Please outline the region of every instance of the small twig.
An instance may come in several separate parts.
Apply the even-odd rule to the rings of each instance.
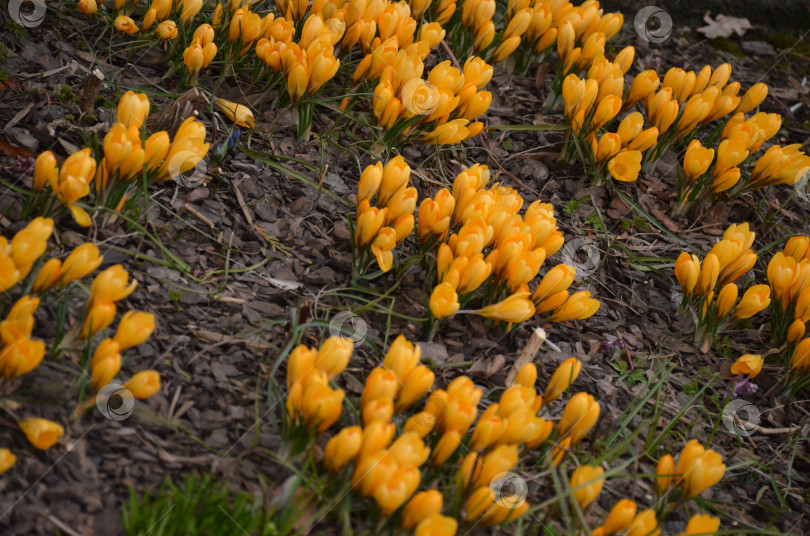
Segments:
[[[71,528],[63,522],[51,514],[49,513],[42,515],[50,521],[60,529],[71,536],[82,536],[81,534]]]
[[[508,375],[506,379],[506,386],[512,385],[520,369],[527,364],[533,361],[547,337],[546,331],[539,327],[535,329],[527,343],[521,351]]]
[[[209,228],[213,229],[215,226],[215,224],[205,216],[199,212],[189,204],[187,203],[183,205],[183,210],[188,212],[194,216],[203,223],[207,225]]]

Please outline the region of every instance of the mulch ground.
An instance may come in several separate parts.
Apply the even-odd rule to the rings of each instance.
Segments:
[[[124,263],[140,283],[126,306],[155,313],[160,326],[154,336],[132,353],[122,373],[156,367],[164,379],[160,394],[137,404],[135,414],[118,423],[95,412],[67,421],[76,399],[61,363],[47,364],[19,380],[0,387],[24,405],[16,413],[32,413],[66,423],[66,434],[57,448],[35,453],[8,415],[0,417],[0,444],[18,453],[17,467],[0,479],[0,531],[7,534],[120,534],[120,506],[130,487],[155,489],[166,478],[203,470],[248,492],[272,494],[289,473],[269,454],[278,450],[280,409],[271,379],[284,372],[277,359],[299,326],[315,319],[327,322],[338,312],[359,304],[346,296],[361,294],[352,287],[347,203],[352,198],[360,170],[374,159],[354,149],[353,133],[330,129],[338,114],[317,112],[314,130],[333,139],[298,141],[279,110],[257,112],[257,123],[220,166],[210,166],[204,184],[192,188],[169,181],[152,189],[141,221],[149,237],[120,225],[91,231],[105,253],[105,265]],[[768,349],[767,328],[761,320],[726,333],[707,355],[692,345],[692,319],[678,313],[678,289],[669,263],[684,249],[675,236],[707,251],[731,222],[751,221],[761,247],[788,235],[809,233],[806,209],[793,200],[780,210],[791,191],[787,186],[748,196],[732,204],[703,209],[688,219],[670,219],[675,190],[674,156],[665,157],[655,172],[617,187],[660,223],[670,235],[653,226],[611,188],[591,186],[577,163],[559,161],[562,132],[500,130],[488,141],[440,151],[419,144],[400,147],[423,199],[472,162],[489,164],[494,180],[516,188],[528,202],[538,199],[553,203],[564,238],[584,248],[589,274],[575,285],[592,290],[603,306],[589,321],[547,326],[535,319],[505,336],[470,314],[447,320],[424,351],[436,364],[439,385],[465,372],[486,388],[501,387],[511,364],[535,327],[543,327],[557,350],[547,346],[540,353],[542,386],[560,361],[574,354],[586,363],[576,387],[592,391],[603,407],[595,438],[614,429],[620,414],[652,380],[659,364],[669,359],[675,369],[664,387],[667,420],[690,404],[694,388],[718,372],[723,376],[703,394],[703,405],[688,409],[677,429],[679,438],[707,438],[718,418],[710,397],[721,398],[730,386],[729,357]],[[0,86],[0,177],[20,188],[30,184],[11,145],[66,154],[87,135],[104,134],[113,112],[97,105],[97,119],[79,118],[75,99],[89,70],[100,65],[119,88],[176,87],[155,50],[138,59],[137,68],[124,68],[125,57],[101,57],[77,48],[70,16],[55,25],[55,17],[29,32],[28,40],[5,30],[0,40],[13,54],[0,63],[7,77]],[[782,434],[755,434],[741,442],[719,425],[712,443],[730,466],[753,458],[762,465],[731,471],[708,495],[738,519],[786,532],[810,534],[808,437],[810,414],[806,396],[787,401],[771,388],[781,376],[780,365],[769,363],[757,381],[760,390],[750,398],[762,412],[761,426],[772,430],[799,424],[799,439]],[[735,57],[710,47],[693,33],[679,36],[652,50],[627,25],[613,46],[637,45],[636,68],[698,67],[728,61],[743,89],[761,80],[772,88],[763,108],[785,116],[778,143],[807,143],[810,99],[793,57]],[[551,74],[537,81],[535,67],[523,78],[498,70],[491,84],[494,97],[487,125],[562,125],[561,114],[541,108],[550,90]],[[370,345],[384,346],[386,322],[391,321],[389,341],[398,333],[423,342],[427,335],[423,325],[376,313],[364,313],[370,344],[360,345],[342,381],[349,393],[359,393],[362,379],[379,358]],[[423,317],[425,300],[419,272],[410,274],[385,303],[404,316]],[[0,196],[0,224],[6,237],[20,228],[21,195],[5,188]],[[311,186],[238,150],[248,145],[252,151],[299,159],[325,171],[281,159],[277,161],[313,181]],[[87,232],[63,218],[55,235],[62,253],[89,239]],[[605,509],[627,493],[627,478],[608,483],[597,506]],[[213,136],[212,147],[223,143],[228,134],[203,111],[200,116]],[[245,88],[229,79],[218,95],[239,100]],[[37,334],[55,329],[56,319],[38,314]],[[318,330],[308,329],[302,341],[317,346]],[[641,475],[653,471],[649,459],[633,469]],[[71,323],[79,322],[82,307],[67,312]],[[383,289],[393,280],[382,278],[372,283]],[[651,497],[649,489],[636,489],[637,498]],[[258,473],[273,485],[263,491]],[[108,86],[101,95],[116,102]],[[33,388],[45,398],[30,400]],[[559,253],[546,266],[562,262]]]

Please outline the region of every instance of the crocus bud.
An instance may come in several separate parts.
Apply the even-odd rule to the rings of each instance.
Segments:
[[[363,439],[363,430],[358,426],[345,427],[328,441],[324,451],[324,465],[329,472],[336,473],[346,467],[351,460],[356,457],[360,450]]]
[[[353,485],[359,488],[362,495],[367,497],[372,496],[375,490],[385,482],[389,481],[394,476],[398,469],[398,465],[392,457],[381,451],[365,456],[361,456],[358,460],[352,479]],[[394,427],[393,422],[390,427]]]
[[[726,467],[722,461],[722,456],[718,453],[712,450],[707,450],[704,454],[687,466],[683,468],[684,479],[683,483],[684,489],[684,496],[688,498],[692,498],[697,496],[705,490],[717,483],[724,475]]]
[[[441,283],[436,286],[431,294],[429,304],[430,310],[434,317],[438,319],[455,314],[460,307],[456,291],[450,283]]]
[[[309,426],[315,426],[317,433],[322,433],[334,424],[339,418],[342,412],[342,405],[344,397],[344,391],[341,389],[334,390],[325,385],[311,384],[306,387],[303,394],[302,403],[302,407],[305,423]]]
[[[408,184],[410,176],[410,168],[402,156],[397,156],[386,163],[383,169],[383,174],[378,195],[378,206],[385,206],[393,195]]]
[[[718,294],[716,304],[715,317],[719,320],[723,319],[733,308],[738,297],[738,287],[733,283],[727,283]]]
[[[305,345],[300,345],[293,349],[288,358],[287,363],[287,385],[288,389],[298,382],[303,382],[304,378],[311,374],[317,370],[315,365],[317,358],[317,353]]]
[[[572,475],[570,482],[570,486],[574,497],[582,510],[586,509],[598,496],[604,484],[604,470],[600,467],[584,465],[576,469]]]
[[[127,91],[119,101],[117,109],[117,118],[119,123],[123,123],[127,127],[133,126],[140,128],[148,116],[149,112],[149,103],[148,98],[145,94],[132,91]]]
[[[13,379],[28,373],[35,368],[43,359],[45,352],[45,345],[43,341],[32,340],[24,336],[16,340],[2,348],[2,359],[0,359],[0,376],[9,379]]]
[[[517,291],[498,303],[487,306],[477,311],[478,314],[487,318],[510,323],[518,323],[526,321],[534,315],[535,311],[534,305],[529,298],[529,291]]]
[[[418,487],[421,477],[421,473],[417,467],[409,466],[405,466],[399,468],[391,477],[383,482],[374,489],[373,496],[383,515],[390,515],[406,502],[413,494]]]
[[[229,119],[239,126],[251,128],[255,125],[255,120],[251,111],[246,105],[242,105],[225,99],[218,98],[214,100],[218,109]]]
[[[101,272],[94,280],[91,286],[91,292],[90,303],[114,302],[122,300],[131,294],[137,286],[136,279],[129,283],[129,273],[120,265],[114,265]]]
[[[95,0],[79,0],[78,4],[78,8],[80,12],[91,18],[95,17],[97,10],[97,4]]]
[[[92,381],[91,383],[93,391],[97,391],[106,385],[110,383],[115,376],[119,371],[121,366],[121,356],[117,352],[101,358],[97,350],[92,362],[91,369]]]
[[[484,457],[480,464],[480,469],[473,472],[473,487],[489,486],[494,480],[498,476],[513,469],[518,460],[518,445],[500,445],[494,449]],[[478,456],[478,453],[471,453],[467,456]]]
[[[761,355],[744,354],[735,361],[731,368],[731,373],[736,375],[739,374],[748,375],[750,379],[756,377],[760,372],[764,361]]]
[[[391,442],[396,431],[395,423],[379,421],[374,421],[363,429],[363,442],[358,457],[358,461],[367,458],[371,455],[380,451],[388,446]]]
[[[29,417],[18,420],[17,424],[23,432],[30,443],[36,448],[42,450],[46,450],[54,445],[64,433],[63,427],[57,423],[46,419]]]
[[[319,370],[326,372],[330,379],[335,377],[341,373],[347,366],[353,351],[353,341],[348,338],[337,336],[332,336],[325,340],[318,351],[317,356],[317,366]]]
[[[456,430],[451,430],[443,434],[432,453],[431,460],[431,465],[437,466],[442,464],[459,448],[461,441],[461,433]]]
[[[608,161],[608,170],[611,176],[615,179],[622,182],[631,182],[636,180],[641,169],[641,165],[642,155],[640,151],[636,150],[622,151],[617,155]]]
[[[34,164],[33,183],[32,189],[36,192],[40,192],[46,184],[55,184],[58,179],[58,168],[56,160],[52,152],[46,151],[37,156]]]
[[[699,140],[695,139],[690,142],[686,151],[683,162],[683,167],[687,180],[691,182],[703,175],[709,169],[714,157],[714,149],[710,148],[703,148]]]
[[[421,438],[426,437],[433,429],[436,423],[436,418],[431,412],[422,411],[411,416],[405,423],[403,427],[403,433],[412,432],[416,433]]]
[[[159,23],[155,30],[155,35],[160,39],[164,41],[173,40],[178,37],[178,31],[177,26],[175,22],[171,20],[166,20],[160,23]]]
[[[357,225],[355,236],[355,242],[357,246],[363,246],[371,243],[383,226],[387,209],[380,209],[376,207],[370,207],[367,199],[358,206]]]
[[[591,429],[595,424],[598,419],[600,412],[600,406],[594,399],[592,395],[585,392],[580,392],[573,396],[568,402],[558,425],[558,433],[560,438],[565,437],[570,430],[571,445],[578,443]]]
[[[733,313],[734,318],[741,319],[750,318],[766,308],[770,303],[770,290],[768,285],[761,284],[750,287],[745,293]]]
[[[158,392],[160,388],[160,376],[158,372],[153,370],[146,370],[139,372],[132,376],[128,381],[124,383],[123,387],[129,390],[136,399],[144,399],[152,396]]]
[[[471,440],[470,447],[476,451],[481,451],[486,449],[495,444],[503,434],[506,429],[507,422],[497,415],[482,415],[476,424]],[[492,405],[497,407],[497,404]]]
[[[443,498],[441,493],[435,489],[431,489],[415,494],[407,503],[403,511],[401,525],[405,529],[412,529],[429,517],[440,513],[443,505]],[[436,532],[435,534],[444,534]]]
[[[80,335],[84,339],[92,338],[92,336],[106,328],[113,322],[116,312],[116,307],[114,303],[110,302],[97,302],[88,308]]]
[[[483,486],[476,489],[471,494],[464,507],[465,515],[465,520],[470,521],[480,518],[494,502],[492,491],[489,488],[489,486]]]
[[[363,404],[361,412],[364,426],[368,426],[372,422],[376,421],[389,422],[393,416],[394,410],[393,400],[388,397],[381,397]]]
[[[118,15],[114,21],[114,25],[115,29],[119,31],[124,33],[131,34],[137,33],[139,29],[137,25],[132,18],[122,15]]]
[[[751,86],[741,99],[739,104],[735,112],[744,114],[756,108],[764,101],[768,94],[768,88],[766,84],[761,82]]]
[[[655,511],[651,509],[647,509],[636,515],[627,530],[626,535],[629,536],[658,536],[661,531],[657,528],[658,524]]]
[[[7,448],[0,448],[0,475],[6,472],[16,463],[16,456]]]
[[[399,412],[406,410],[420,400],[429,392],[433,385],[435,380],[435,375],[427,366],[421,365],[411,371],[408,375],[396,401],[396,410]]]
[[[389,448],[388,453],[402,466],[411,466],[418,467],[424,464],[427,460],[430,453],[430,448],[425,445],[422,439],[414,432],[405,432],[399,436]]]
[[[149,338],[154,330],[155,326],[154,314],[143,312],[128,311],[121,319],[114,338],[122,351],[141,344]]]
[[[605,536],[611,535],[627,529],[627,528],[636,516],[637,506],[635,502],[626,498],[618,501],[611,510],[602,526],[604,531]]]
[[[576,270],[574,266],[561,264],[552,268],[543,278],[532,296],[533,301],[538,304],[550,296],[558,293],[569,288],[575,279]]]
[[[377,399],[386,398],[393,400],[397,395],[400,385],[395,375],[390,371],[380,367],[375,367],[369,375],[366,381],[361,400],[361,405],[366,405]]]
[[[358,204],[365,200],[371,201],[378,191],[382,180],[383,170],[383,166],[381,162],[377,163],[366,167],[362,173],[358,183],[358,189],[357,200]]]
[[[99,253],[98,247],[91,243],[86,243],[74,249],[61,266],[60,279],[60,284],[67,284],[83,277],[95,270],[102,262],[103,258]]]
[[[392,372],[400,382],[404,382],[407,377],[418,364],[420,359],[421,353],[420,347],[407,340],[404,335],[399,335],[390,346],[383,361],[383,367]]]
[[[38,273],[32,288],[33,292],[38,293],[46,290],[57,283],[59,279],[61,271],[61,260],[53,258],[47,261],[42,267]]]
[[[686,530],[679,536],[700,535],[705,536],[714,534],[719,530],[720,522],[718,518],[705,514],[696,514],[692,516],[687,524]]]
[[[787,342],[792,345],[796,344],[796,343],[802,339],[805,333],[806,327],[805,323],[801,319],[797,319],[789,326],[787,336]]]
[[[571,357],[559,365],[552,376],[544,394],[543,398],[546,404],[554,401],[570,386],[577,377],[581,369],[581,363],[578,359]]]
[[[526,363],[518,372],[515,378],[515,384],[524,386],[525,387],[533,388],[537,379],[537,369],[534,363]]]

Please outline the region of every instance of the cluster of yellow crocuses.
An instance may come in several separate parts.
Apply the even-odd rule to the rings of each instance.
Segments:
[[[435,378],[433,372],[420,362],[421,349],[400,335],[390,346],[380,366],[373,369],[366,379],[359,406],[361,424],[344,427],[329,440],[324,450],[323,464],[331,474],[341,473],[353,462],[352,485],[361,496],[373,498],[382,514],[388,516],[402,508],[401,525],[407,529],[415,529],[416,534],[430,534],[428,527],[441,527],[441,534],[456,534],[457,520],[441,515],[443,500],[440,490],[430,489],[417,493],[421,480],[420,467],[429,461],[432,466],[442,466],[463,445],[465,436],[476,421],[483,392],[468,377],[458,377],[445,389],[435,389],[420,410],[404,420],[401,433],[396,437],[395,416],[407,412],[432,390]],[[470,442],[471,451],[464,456],[457,477],[460,489],[472,488],[464,519],[486,524],[497,524],[525,513],[529,506],[521,499],[517,508],[490,497],[489,486],[493,478],[517,465],[519,444],[533,449],[544,443],[553,432],[553,423],[536,416],[544,400],[534,389],[537,373],[533,364],[528,364],[517,376],[516,382],[479,418]],[[321,433],[337,421],[342,413],[343,391],[330,388],[328,382],[346,368],[354,346],[349,339],[330,337],[317,351],[304,346],[293,349],[287,367],[287,408],[290,416]],[[577,405],[569,403],[558,431],[559,436],[584,435],[595,423],[599,410],[577,408],[577,416],[569,408]],[[580,370],[579,361],[573,358],[562,365],[554,375],[546,392],[546,400],[554,400],[573,382]]]
[[[806,326],[810,319],[810,238],[806,236],[794,236],[788,240],[783,250],[775,253],[767,268],[767,275],[773,300],[770,309],[770,319],[771,335],[775,345],[787,345],[790,371],[785,378],[785,386],[796,392],[810,383],[810,336],[806,336]]]
[[[454,144],[473,137],[483,130],[483,123],[474,120],[488,110],[492,100],[491,92],[482,90],[492,77],[493,68],[478,57],[469,58],[461,71],[447,60],[431,69],[426,81],[421,78],[424,66],[420,57],[415,54],[409,55],[400,51],[394,59],[394,64],[384,66],[380,75],[380,81],[374,91],[374,115],[385,130],[394,130],[406,132],[415,124],[422,123],[428,126],[422,139],[427,143],[441,145]]]
[[[31,373],[43,360],[46,350],[46,342],[34,338],[35,316],[42,302],[75,281],[82,279],[97,269],[104,260],[98,249],[93,243],[85,243],[75,248],[64,260],[52,258],[40,265],[34,277],[32,273],[46,250],[54,228],[53,219],[38,217],[14,235],[10,241],[0,234],[0,292],[9,293],[18,283],[31,291],[11,304],[0,324],[0,378],[13,379]],[[114,319],[116,308],[114,302],[123,298],[135,288],[135,282],[127,286],[128,274],[117,264],[100,273],[93,282],[87,313],[83,325],[67,329],[61,340],[54,341],[53,354],[69,351],[81,352],[86,348],[89,352],[92,336],[107,327]],[[121,352],[142,343],[151,336],[154,326],[154,317],[148,313],[130,311],[123,316],[113,337],[101,342],[83,374],[90,374],[92,391],[97,391],[112,381],[121,368]],[[64,433],[63,427],[58,423],[42,418],[28,417],[17,420],[19,427],[33,446],[43,450],[52,447]],[[147,370],[136,374],[124,384],[136,398],[145,398],[157,393],[160,383],[158,372]],[[7,449],[0,449],[0,474],[11,467],[17,458]],[[59,299],[70,299],[64,293],[58,292]]]
[[[144,123],[149,114],[150,104],[145,94],[128,91],[120,99],[117,110],[117,120],[103,140],[102,153],[98,162],[89,147],[70,155],[60,166],[51,151],[42,152],[35,161],[32,189],[39,194],[36,207],[45,214],[55,210],[49,196],[51,192],[60,203],[68,208],[78,224],[86,227],[92,224],[91,216],[79,203],[89,195],[93,184],[96,192],[96,203],[113,209],[121,207],[129,191],[137,195],[141,177],[148,182],[165,180],[185,173],[194,168],[207,155],[209,144],[205,142],[206,131],[204,125],[193,117],[187,118],[178,129],[172,141],[166,131],[157,132],[143,140]]]
[[[436,248],[436,284],[431,291],[429,309],[434,318],[439,319],[458,313],[462,302],[466,305],[482,295],[488,296],[491,301],[475,311],[484,317],[510,324],[523,322],[535,314],[550,313],[549,320],[558,322],[591,317],[600,305],[587,290],[570,294],[568,290],[575,278],[575,267],[561,264],[549,270],[532,293],[528,286],[537,276],[546,259],[562,247],[564,240],[558,229],[551,204],[535,201],[520,215],[524,200],[514,189],[496,184],[487,189],[490,176],[487,166],[477,164],[458,173],[451,191],[443,187],[431,198],[423,200],[418,211],[417,237],[424,251]],[[414,211],[417,201],[417,189],[409,186],[410,168],[400,155],[383,165],[380,161],[366,168],[359,178],[354,239],[355,263],[360,274],[365,271],[371,252],[383,273],[392,269],[394,248],[410,235],[414,227]],[[478,291],[486,284],[485,292]]]
[[[643,152],[656,144],[660,129],[656,126],[645,129],[643,115],[639,112],[631,112],[619,123],[615,132],[606,131],[605,126],[617,117],[623,106],[622,95],[624,88],[624,76],[633,61],[634,47],[626,47],[611,62],[601,55],[592,61],[587,78],[581,79],[572,72],[563,80],[562,89],[565,116],[571,125],[575,144],[579,144],[587,160],[586,164],[600,178],[607,172],[616,180],[627,182],[636,180],[641,168]],[[632,89],[628,99],[633,98]]]
[[[549,405],[566,392],[579,375],[582,363],[574,357],[563,362],[555,371],[542,395],[536,391],[537,369],[532,362],[519,369],[512,383],[478,415],[484,392],[465,376],[457,377],[443,389],[434,389],[435,374],[421,362],[421,349],[401,335],[392,342],[381,363],[367,375],[358,405],[357,424],[346,424],[327,441],[322,454],[323,467],[339,482],[348,477],[356,494],[372,499],[383,516],[393,516],[400,527],[420,535],[437,534],[453,536],[462,524],[490,526],[514,520],[530,510],[524,493],[506,490],[502,480],[517,470],[522,458],[538,453],[546,466],[558,466],[569,451],[590,432],[599,418],[600,408],[592,395],[581,391],[569,399],[556,426],[548,417]],[[293,350],[287,362],[287,411],[292,421],[322,434],[339,420],[351,420],[343,413],[344,392],[329,385],[346,367],[353,351],[353,341],[335,336],[326,340],[318,350],[302,345]],[[656,469],[657,488],[662,496],[678,485],[685,499],[694,498],[721,478],[725,468],[719,455],[691,441],[684,449],[677,468],[665,463],[673,458],[666,455]],[[606,536],[625,530],[629,536],[647,536],[660,533],[654,510],[636,511],[636,503],[624,498],[613,507],[603,524],[591,530],[597,535]],[[571,498],[584,510],[597,499],[606,478],[602,466],[582,465],[570,475]],[[694,516],[684,534],[699,534],[698,528],[717,530],[720,522],[710,516]],[[436,476],[458,458],[460,462],[449,477],[455,481],[455,490],[435,486]],[[424,484],[422,466],[431,465],[433,480],[420,492],[419,487]],[[444,505],[446,495],[463,498],[463,502]],[[420,411],[411,409],[427,397]]]
[[[754,267],[758,258],[751,248],[756,234],[749,230],[748,223],[731,225],[725,232],[722,239],[716,243],[701,261],[697,255],[682,252],[675,263],[675,275],[684,293],[684,302],[694,306],[698,319],[696,331],[696,343],[705,348],[731,319],[747,319],[766,309],[771,301],[771,293],[767,284],[752,285],[738,302],[739,288],[734,282]]]
[[[604,14],[598,1],[590,0],[576,6],[565,0],[511,0],[507,2],[503,28],[496,32],[495,20],[498,4],[493,0],[469,0],[462,3],[461,19],[451,18],[457,3],[449,1],[440,2],[435,11],[434,19],[443,24],[447,21],[447,29],[453,39],[457,51],[462,55],[470,46],[475,53],[487,53],[493,64],[505,61],[517,52],[516,64],[524,69],[535,56],[542,53],[556,43],[566,66],[594,57],[599,51],[603,51],[605,42],[619,31],[624,17],[619,13]]]
[[[785,349],[790,361],[789,371],[784,380],[786,387],[797,390],[805,386],[810,379],[810,337],[806,337],[806,325],[810,318],[810,239],[806,236],[794,236],[788,240],[783,250],[775,253],[767,267],[768,285],[758,284],[749,288],[738,303],[739,290],[734,281],[751,270],[756,265],[757,255],[751,250],[755,237],[747,223],[731,225],[702,261],[695,255],[683,251],[675,263],[675,275],[684,292],[684,302],[694,306],[699,318],[696,333],[696,342],[705,346],[731,319],[747,319],[769,307],[769,319],[772,340],[780,350]],[[759,374],[764,360],[760,355],[746,354],[739,358],[732,367],[732,373],[746,375],[752,378]]]
[[[342,39],[345,28],[345,22],[337,18],[324,19],[322,13],[311,13],[304,23],[297,43],[293,41],[294,27],[292,22],[280,17],[275,19],[268,25],[263,37],[256,45],[256,53],[259,59],[276,73],[282,73],[285,78],[289,96],[294,101],[298,101],[306,94],[312,96],[328,81],[334,77],[340,65],[340,61],[334,56],[334,46]],[[267,16],[272,18],[272,13]]]
[[[688,499],[696,497],[721,480],[725,473],[726,467],[720,454],[711,449],[705,449],[698,441],[693,439],[684,446],[679,456],[677,466],[671,454],[666,454],[659,459],[656,468],[656,479],[655,490],[661,496],[680,488],[683,498]]]
[[[383,272],[389,271],[393,264],[393,249],[410,235],[414,227],[414,213],[418,194],[416,188],[409,186],[411,170],[403,157],[397,156],[386,163],[378,162],[365,168],[359,180],[357,198],[358,206],[356,216],[354,242],[357,266],[360,272],[365,271],[366,259],[366,252],[370,252]]]
[[[678,498],[682,500],[693,499],[721,480],[725,473],[726,467],[720,454],[710,449],[706,449],[693,439],[683,447],[676,466],[674,458],[669,454],[662,456],[656,465],[655,488],[660,503],[675,504]],[[620,499],[610,510],[604,522],[590,531],[595,536],[608,536],[623,532],[629,536],[658,536],[661,532],[655,510],[649,509],[638,512],[636,503],[628,499]],[[603,485],[603,469],[599,467],[583,465],[573,472],[570,484],[574,498],[583,511],[598,497]],[[719,531],[720,519],[704,514],[695,514],[690,519],[682,536],[693,535],[710,535]],[[679,490],[680,494],[677,498],[670,496]]]
[[[134,34],[140,31],[147,32],[157,23],[154,33],[157,38],[163,41],[176,39],[178,35],[177,23],[168,17],[175,16],[182,25],[187,25],[199,13],[203,6],[203,0],[181,0],[176,3],[171,0],[152,0],[144,16],[140,28],[131,16],[138,2],[130,0],[115,0],[114,5],[115,17],[113,21],[113,26],[117,31],[128,34]],[[101,3],[96,0],[78,0],[78,10],[90,18],[96,18]]]
[[[627,182],[636,180],[644,161],[654,163],[668,147],[677,150],[688,144],[683,159],[683,168],[678,180],[678,213],[684,213],[697,202],[708,197],[716,198],[721,194],[731,197],[772,184],[795,184],[810,167],[810,158],[799,150],[800,145],[772,146],[755,162],[745,160],[758,151],[766,141],[774,137],[781,126],[781,115],[761,112],[745,117],[766,99],[769,90],[764,83],[753,84],[741,98],[739,82],[729,82],[731,67],[727,63],[713,69],[708,64],[697,72],[674,67],[667,71],[662,80],[654,70],[643,71],[635,76],[624,99],[624,75],[630,68],[634,55],[633,47],[626,47],[610,62],[601,51],[586,64],[571,64],[572,73],[563,80],[562,89],[565,116],[571,127],[571,135],[584,153],[584,165],[599,178],[609,173],[614,179]],[[719,132],[720,140],[716,148],[703,147],[698,137],[703,132],[712,140]],[[618,122],[615,133],[608,128],[622,111],[631,111]],[[563,41],[558,37],[558,55],[561,61],[569,62],[562,46]],[[644,114],[631,108],[642,101],[649,129],[644,128]],[[716,122],[733,113],[721,130]],[[591,65],[583,79],[576,74]]]
[[[772,145],[755,161],[750,157],[759,151],[763,144],[777,134],[781,125],[780,114],[759,112],[746,118],[745,113],[759,105],[767,94],[767,86],[760,83],[751,87],[739,102],[735,113],[728,121],[720,133],[721,140],[716,148],[705,147],[695,138],[689,144],[683,158],[683,176],[680,182],[679,195],[679,210],[682,212],[697,201],[709,195],[716,197],[722,193],[731,197],[770,185],[785,184],[792,185],[798,182],[810,167],[810,157],[801,152],[799,144],[786,146]]]
[[[565,239],[559,231],[551,204],[535,201],[520,215],[525,200],[512,188],[496,184],[486,188],[490,178],[488,167],[476,164],[460,173],[454,180],[452,192],[443,188],[420,206],[417,231],[420,241],[438,244],[436,259],[437,283],[430,296],[430,309],[434,318],[443,318],[454,314],[477,297],[479,288],[487,282],[489,287],[484,294],[492,301],[476,311],[479,315],[509,324],[522,322],[537,314],[550,313],[549,320],[559,322],[590,317],[599,309],[599,303],[585,290],[570,295],[568,289],[574,280],[575,267],[560,264],[549,270],[532,293],[529,285],[537,276],[545,260],[561,248]]]

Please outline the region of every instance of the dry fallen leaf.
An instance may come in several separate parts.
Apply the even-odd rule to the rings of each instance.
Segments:
[[[740,36],[744,34],[746,30],[754,28],[747,18],[730,17],[720,14],[713,20],[708,12],[704,15],[704,20],[708,25],[697,29],[697,32],[704,34],[707,38],[712,39],[719,37],[729,37],[734,33]]]

